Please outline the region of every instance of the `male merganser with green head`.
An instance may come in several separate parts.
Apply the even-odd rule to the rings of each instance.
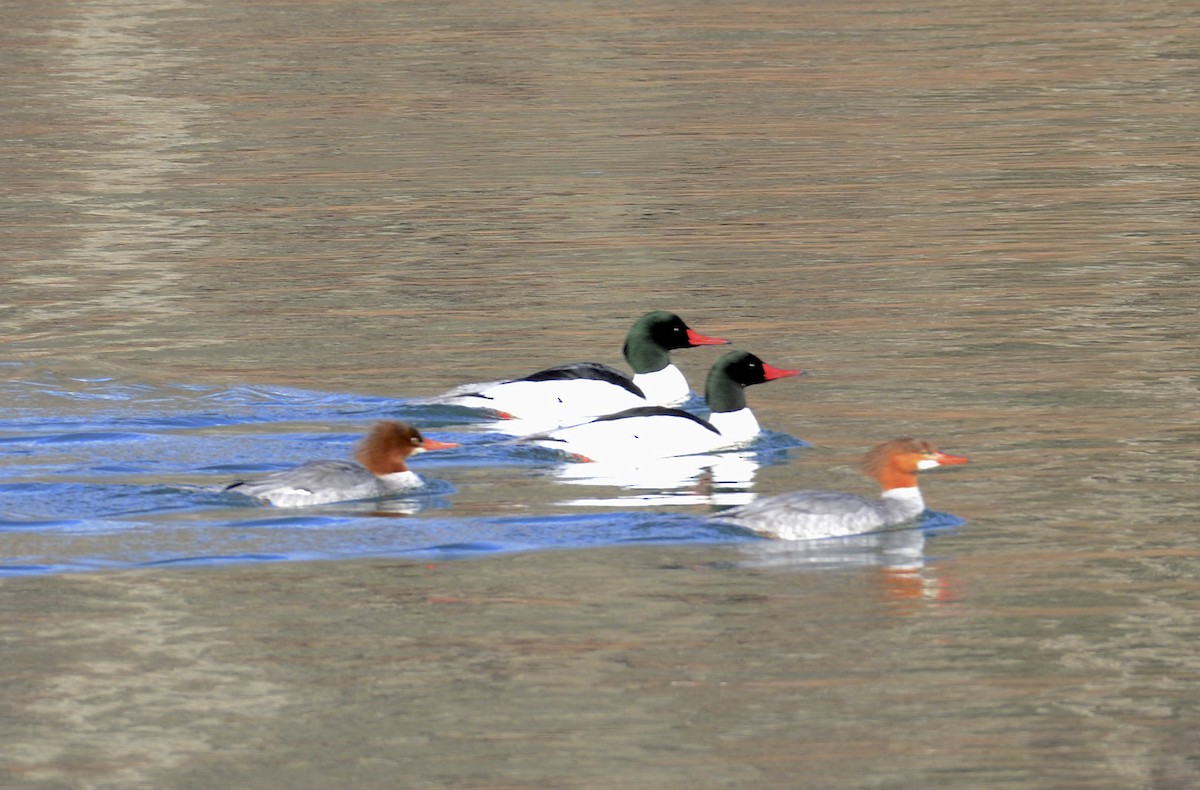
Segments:
[[[639,406],[672,405],[684,402],[690,395],[689,385],[680,370],[670,362],[669,351],[707,345],[726,344],[727,340],[706,336],[691,330],[675,313],[657,311],[641,316],[630,329],[624,345],[624,355],[635,374],[631,377],[610,366],[592,362],[571,363],[546,369],[518,379],[482,385],[469,385],[457,388],[441,398],[442,402],[496,411],[512,417],[552,421],[564,424]]]
[[[544,447],[558,449],[586,460],[594,460],[661,458],[714,452],[744,446],[760,433],[759,424],[747,405],[744,390],[748,386],[799,374],[803,371],[772,367],[750,352],[734,351],[723,355],[713,366],[707,378],[706,401],[712,412],[707,420],[677,408],[649,406],[637,407],[606,415],[585,423],[560,428],[529,436],[525,440]]]

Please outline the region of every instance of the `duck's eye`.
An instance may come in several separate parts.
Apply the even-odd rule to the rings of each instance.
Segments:
[[[422,444],[422,439],[419,435],[411,437],[411,443],[415,446]]]

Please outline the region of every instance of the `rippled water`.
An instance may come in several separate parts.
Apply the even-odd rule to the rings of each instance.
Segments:
[[[0,777],[10,786],[475,787],[1194,787],[1200,784],[1199,545],[1196,538],[1197,412],[1197,17],[1191,3],[868,2],[459,4],[88,0],[63,6],[14,0],[5,6],[0,94],[3,385],[0,389],[0,645]],[[583,359],[615,364],[630,320],[649,309],[675,309],[695,328],[809,375],[753,388],[749,402],[770,434],[754,453],[713,469],[587,469],[523,449],[471,415],[419,404],[448,388]],[[946,517],[917,530],[802,547],[749,538],[702,519],[725,502],[808,487],[870,492],[853,463],[869,445],[915,434],[973,462],[922,478],[927,501]],[[416,459],[430,490],[391,503],[283,511],[249,505],[217,490],[238,475],[346,453],[373,419],[402,417],[465,446]],[[695,388],[718,352],[698,348],[675,356]]]
[[[10,366],[2,397],[13,406],[0,426],[5,482],[0,485],[0,553],[6,559],[0,573],[20,574],[156,564],[394,556],[471,557],[491,552],[608,545],[646,541],[751,541],[751,537],[704,518],[720,506],[747,501],[760,467],[787,462],[789,451],[804,442],[768,430],[745,452],[662,460],[649,464],[583,464],[517,441],[507,427],[469,409],[388,398],[264,386],[158,385],[112,379],[78,379]],[[232,480],[297,465],[313,458],[347,458],[363,432],[349,430],[377,419],[402,419],[422,425],[427,435],[460,443],[458,448],[419,457],[424,484],[406,495],[305,509],[271,508],[224,489]],[[467,486],[491,492],[492,513],[477,505],[455,507],[460,476]],[[680,517],[629,509],[671,507]],[[951,519],[931,513],[929,528],[945,527]],[[516,497],[502,492],[516,483],[527,489]]]

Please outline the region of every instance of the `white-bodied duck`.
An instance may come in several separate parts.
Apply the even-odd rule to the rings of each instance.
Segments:
[[[799,374],[803,371],[775,368],[747,351],[733,351],[725,354],[713,365],[707,378],[705,398],[712,414],[706,419],[677,408],[654,406],[643,406],[612,413],[584,423],[551,430],[525,437],[525,441],[566,452],[582,460],[601,461],[624,459],[633,462],[648,458],[659,458],[707,453],[745,446],[760,433],[759,424],[746,403],[745,390],[747,386]]]
[[[706,336],[691,329],[674,312],[654,311],[639,318],[628,332],[622,353],[634,372],[632,377],[608,365],[592,362],[578,362],[551,367],[518,379],[479,385],[463,385],[439,398],[440,402],[490,410],[512,417],[563,424],[639,406],[680,404],[690,396],[690,388],[681,371],[670,362],[669,353],[673,350],[728,343],[724,339]]]

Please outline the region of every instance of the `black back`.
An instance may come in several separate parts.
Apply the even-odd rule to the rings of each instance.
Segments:
[[[628,376],[613,367],[601,363],[581,362],[557,366],[545,369],[513,381],[528,381],[532,382],[560,380],[589,379],[601,381],[620,386],[636,396],[644,398],[644,393]]]
[[[693,421],[711,431],[718,434],[720,433],[717,429],[704,419],[682,409],[658,406],[639,406],[596,418],[591,422],[601,422],[633,417],[665,416],[688,419]]]

